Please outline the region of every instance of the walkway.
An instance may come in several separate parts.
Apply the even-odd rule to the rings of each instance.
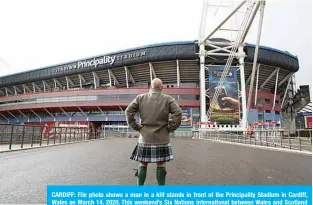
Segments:
[[[46,185],[55,184],[136,184],[133,168],[137,165],[129,157],[136,143],[136,139],[120,138],[98,140],[73,144],[12,152],[0,153],[1,164],[0,169],[0,201],[5,204],[16,203],[45,203],[46,197]],[[172,141],[175,158],[168,166],[167,184],[311,184],[312,178],[312,158],[308,155],[261,149],[202,140],[175,139]],[[155,164],[148,169],[147,184],[156,184],[155,175]]]

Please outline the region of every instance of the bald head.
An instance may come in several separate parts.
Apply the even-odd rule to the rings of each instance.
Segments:
[[[156,78],[152,80],[151,83],[151,88],[155,88],[162,89],[163,88],[163,84],[161,79],[157,78]]]

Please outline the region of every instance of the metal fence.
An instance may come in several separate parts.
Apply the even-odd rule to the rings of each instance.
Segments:
[[[15,149],[20,149],[32,147],[48,146],[53,145],[69,143],[84,141],[93,139],[104,138],[106,134],[101,132],[100,133],[92,131],[88,128],[66,127],[59,127],[37,126],[27,125],[5,124],[0,124],[0,151],[10,150]]]
[[[253,133],[233,131],[209,130],[183,130],[185,131],[178,130],[173,133],[169,133],[171,138],[186,139],[203,139],[224,141],[236,143],[240,143],[254,145],[293,150],[307,151],[312,152],[312,130],[303,129],[295,130],[285,130],[281,129],[275,130],[271,129],[269,130],[254,130]],[[107,137],[128,138],[138,138],[141,133],[129,130],[110,130],[105,132]]]
[[[219,140],[231,142],[270,147],[288,149],[292,150],[307,151],[312,152],[312,130],[256,130],[251,133],[245,132],[219,131],[212,130],[193,130],[193,139],[200,139]]]

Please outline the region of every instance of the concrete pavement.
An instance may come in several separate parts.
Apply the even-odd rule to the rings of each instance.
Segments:
[[[1,163],[0,170],[0,204],[19,203],[45,203],[46,197],[46,186],[52,184],[136,184],[133,168],[138,164],[128,159],[136,143],[136,139],[120,138],[112,138],[105,140],[98,140],[74,144],[13,152],[1,153],[0,158]],[[167,184],[283,184],[312,184],[312,160],[311,156],[306,155],[259,149],[201,140],[173,139],[172,141],[175,158],[168,166]],[[148,170],[146,184],[156,184],[155,173],[155,165],[151,165]]]

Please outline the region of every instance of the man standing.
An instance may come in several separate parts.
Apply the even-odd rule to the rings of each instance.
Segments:
[[[173,159],[173,155],[170,140],[169,133],[174,131],[181,125],[182,112],[181,108],[176,104],[174,98],[168,95],[162,93],[163,85],[162,81],[156,77],[151,83],[151,88],[148,93],[138,95],[126,109],[126,116],[128,124],[136,131],[140,132],[140,136],[138,140],[138,143],[132,154],[131,159],[140,162],[136,175],[138,178],[137,184],[143,186],[146,178],[148,163],[157,163],[156,176],[159,185],[165,185],[166,173],[166,163]],[[137,123],[134,116],[138,111],[141,119],[141,124]],[[169,113],[172,117],[172,120],[169,124]]]

